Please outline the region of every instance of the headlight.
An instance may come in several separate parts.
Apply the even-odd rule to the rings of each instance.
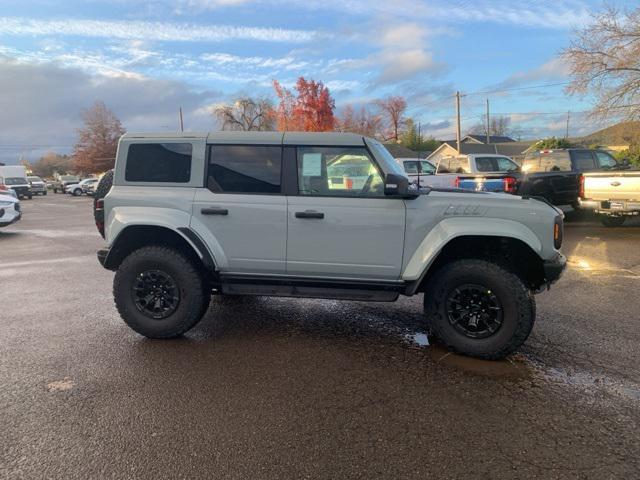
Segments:
[[[0,208],[4,208],[9,207],[12,205],[12,202],[0,202]]]

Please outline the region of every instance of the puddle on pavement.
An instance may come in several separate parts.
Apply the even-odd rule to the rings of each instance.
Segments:
[[[426,347],[430,345],[427,334],[422,332],[414,332],[416,333],[406,334],[404,337],[406,341],[419,347]]]
[[[444,348],[436,345],[429,346],[429,355],[436,363],[455,368],[464,372],[482,376],[514,380],[521,379],[529,379],[532,375],[532,370],[523,357],[515,355],[503,360],[485,360],[459,355]]]

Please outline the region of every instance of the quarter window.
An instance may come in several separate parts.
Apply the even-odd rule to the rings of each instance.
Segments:
[[[281,190],[282,147],[278,146],[229,145],[213,145],[210,150],[208,177],[208,188],[215,192],[261,194],[278,194]]]
[[[147,143],[143,144],[129,144],[125,174],[125,181],[136,182],[186,183],[190,182],[192,154],[192,145],[188,143]]]
[[[297,156],[299,191],[300,195],[323,196],[380,196],[384,194],[383,178],[372,159],[364,148],[299,147]]]

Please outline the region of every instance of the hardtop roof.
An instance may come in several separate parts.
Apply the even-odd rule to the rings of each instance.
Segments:
[[[125,133],[122,138],[128,139],[153,140],[160,140],[165,139],[173,141],[181,139],[189,140],[196,139],[202,139],[211,144],[263,144],[306,145],[333,146],[365,146],[364,137],[358,134],[338,132],[271,132],[249,131],[214,131],[212,132],[161,132],[139,133]]]

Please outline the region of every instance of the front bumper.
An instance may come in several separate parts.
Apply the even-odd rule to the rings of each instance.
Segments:
[[[15,223],[20,220],[22,215],[21,212],[17,212],[13,215],[8,215],[4,212],[0,217],[0,227],[5,227]]]
[[[567,258],[559,252],[556,257],[550,260],[543,261],[543,268],[545,276],[545,280],[548,286],[556,282],[562,275],[567,265]]]

